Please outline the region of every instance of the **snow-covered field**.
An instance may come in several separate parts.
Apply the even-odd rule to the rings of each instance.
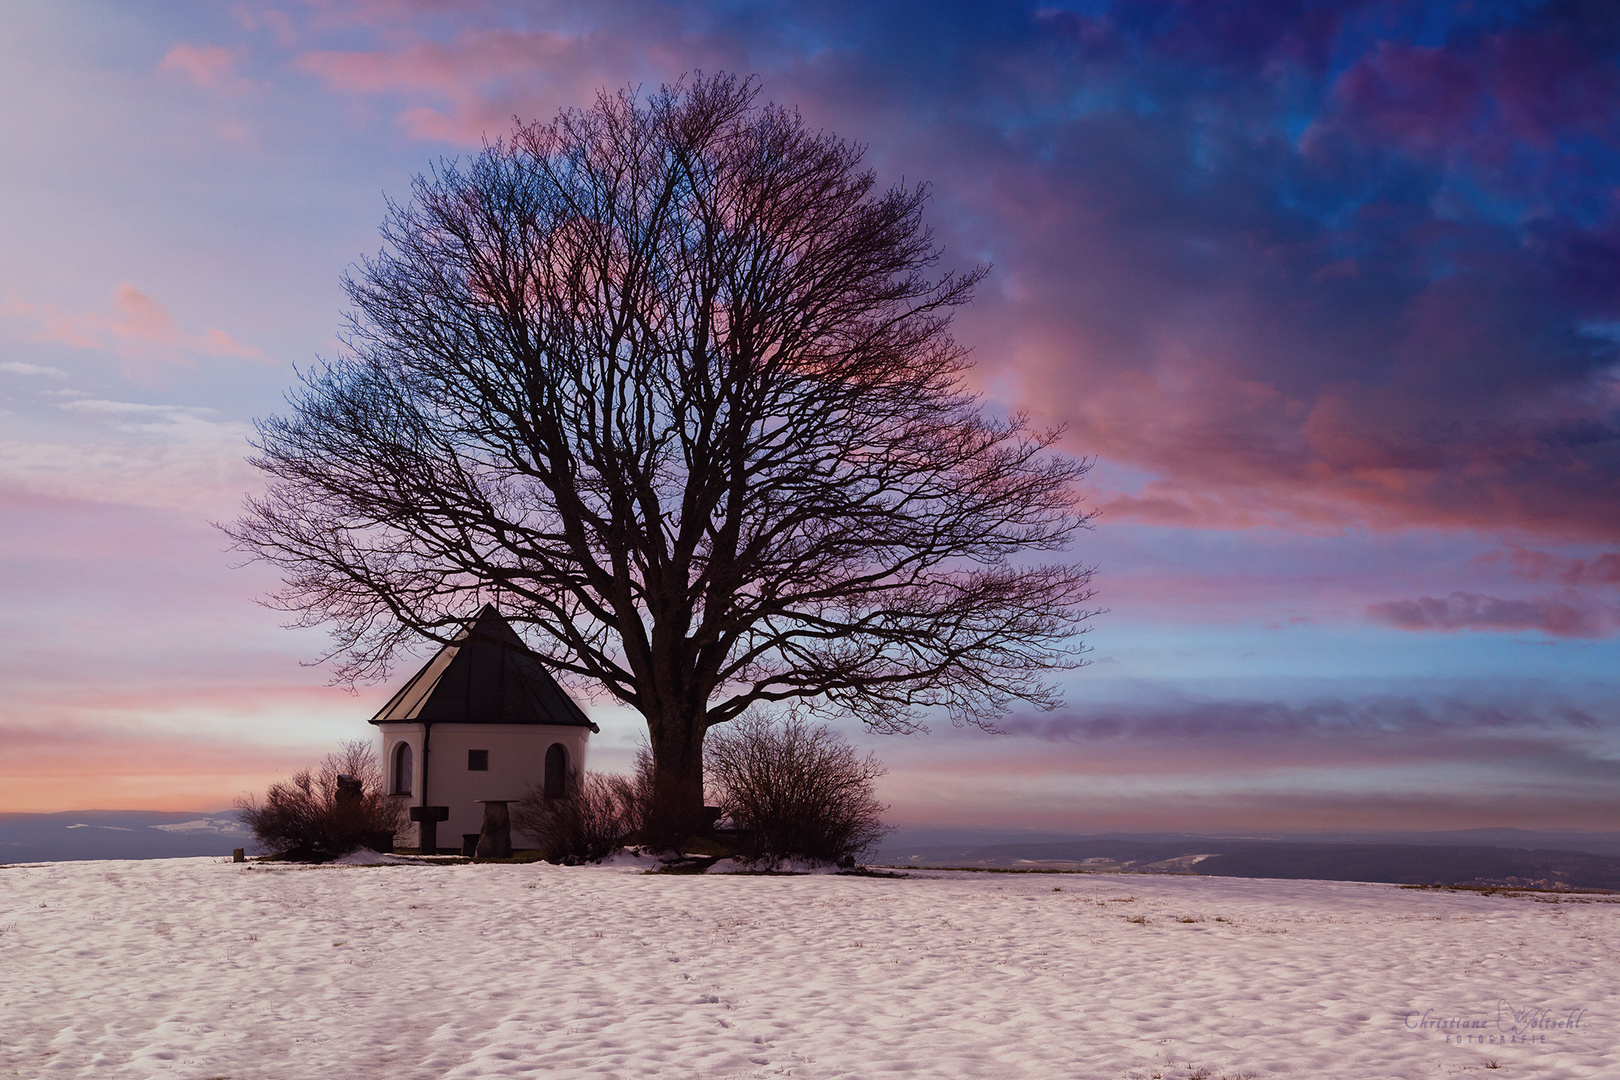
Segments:
[[[0,1075],[332,1080],[495,1077],[1140,1077],[1434,1078],[1620,1077],[1620,904],[1408,891],[1385,885],[1182,877],[935,874],[907,878],[643,876],[630,869],[506,865],[294,867],[182,859],[0,867]]]

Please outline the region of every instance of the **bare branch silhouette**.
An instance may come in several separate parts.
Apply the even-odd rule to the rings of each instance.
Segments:
[[[723,74],[666,87],[643,102],[625,91],[490,144],[468,163],[445,163],[416,181],[410,203],[390,207],[383,251],[351,274],[347,352],[306,376],[288,415],[260,421],[255,462],[272,482],[228,531],[242,548],[283,568],[285,586],[272,601],[308,624],[332,627],[341,678],[377,678],[400,647],[424,637],[443,642],[491,598],[560,673],[596,683],[647,718],[661,804],[678,817],[701,808],[703,734],[758,703],[795,703],[851,713],[878,732],[911,732],[934,709],[961,723],[990,726],[1013,700],[1055,706],[1048,670],[1078,664],[1091,575],[1065,552],[1087,519],[1074,489],[1089,463],[1053,452],[1056,434],[987,415],[963,381],[969,362],[947,326],[985,272],[933,273],[941,254],[922,220],[926,186],[877,191],[859,146],[807,128],[796,112],[758,103],[755,85]]]

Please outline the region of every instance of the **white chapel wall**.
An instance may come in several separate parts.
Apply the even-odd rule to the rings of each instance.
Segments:
[[[437,723],[433,725],[429,750],[428,804],[449,807],[449,819],[438,826],[438,841],[440,848],[459,847],[463,835],[478,832],[484,815],[480,799],[518,799],[527,784],[541,785],[544,781],[546,752],[554,742],[565,746],[571,771],[584,772],[590,729],[571,726]],[[413,776],[409,805],[422,805],[423,725],[419,723],[379,723],[380,758],[392,779],[393,750],[400,741],[410,743],[413,760]],[[470,749],[488,751],[488,771],[474,771],[468,769]],[[514,846],[523,847],[531,843],[526,837],[513,836]]]

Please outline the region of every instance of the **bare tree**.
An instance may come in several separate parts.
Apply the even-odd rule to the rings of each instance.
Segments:
[[[272,481],[228,531],[242,548],[283,568],[285,585],[272,602],[332,631],[341,679],[378,677],[399,648],[424,637],[443,643],[491,598],[559,672],[600,686],[647,718],[661,815],[683,824],[701,815],[704,733],[757,703],[794,702],[851,713],[879,732],[915,731],[929,710],[987,727],[1012,700],[1055,706],[1048,669],[1078,664],[1090,572],[1061,556],[1043,565],[1032,554],[1063,551],[1086,520],[1073,488],[1088,464],[1051,451],[1057,434],[987,416],[964,383],[968,360],[947,325],[984,272],[931,274],[941,254],[921,220],[926,187],[877,190],[858,146],[807,128],[796,112],[759,104],[752,82],[721,75],[665,88],[643,102],[625,91],[490,144],[468,163],[448,162],[415,181],[410,204],[390,206],[382,251],[345,279],[352,306],[344,354],[306,375],[288,415],[259,422],[255,463]]]

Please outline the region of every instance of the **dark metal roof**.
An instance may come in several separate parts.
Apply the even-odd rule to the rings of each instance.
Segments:
[[[443,647],[369,722],[376,724],[391,722],[477,723],[579,726],[600,731],[549,673],[540,657],[528,648],[492,604],[485,606],[451,642]]]

